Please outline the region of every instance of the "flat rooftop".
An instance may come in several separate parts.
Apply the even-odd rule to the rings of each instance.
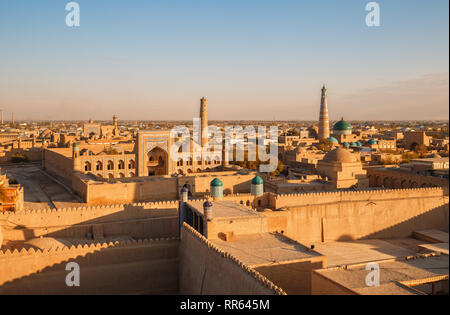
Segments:
[[[366,278],[369,272],[366,268],[365,264],[354,266],[350,266],[345,269],[341,268],[323,269],[313,271],[336,283],[352,290],[359,294],[385,294],[394,295],[398,294],[405,295],[421,294],[409,287],[406,283],[407,281],[422,280],[418,282],[424,282],[428,279],[440,276],[448,275],[449,269],[449,256],[445,255],[430,257],[419,257],[415,259],[379,262],[380,286],[366,286]]]
[[[212,211],[213,219],[235,218],[252,217],[256,218],[259,217],[264,217],[264,215],[254,210],[248,208],[234,201],[224,201],[212,201],[213,206]],[[187,201],[188,206],[199,214],[203,216],[204,213],[203,206],[204,201]]]
[[[377,239],[370,239],[345,242],[336,242],[314,243],[315,249],[316,252],[327,257],[327,265],[329,268],[333,267],[379,261],[414,255],[416,255],[418,250],[418,245],[423,244],[423,241],[417,240],[411,238],[393,241],[388,241]]]
[[[261,233],[263,234],[241,235],[237,236],[231,241],[224,241],[220,239],[210,240],[213,243],[220,248],[228,252],[232,255],[238,258],[247,265],[252,266],[262,265],[281,262],[300,260],[307,259],[313,257],[320,257],[320,254],[282,235],[273,233]]]

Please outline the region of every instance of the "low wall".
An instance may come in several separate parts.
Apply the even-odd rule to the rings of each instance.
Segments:
[[[178,201],[168,202],[143,203],[119,205],[56,209],[50,210],[7,212],[0,214],[0,225],[2,225],[4,241],[26,240],[42,236],[57,237],[84,237],[93,230],[94,226],[101,229],[104,235],[128,235],[134,238],[172,237],[177,234],[178,208]]]
[[[46,250],[29,250],[0,252],[0,294],[142,294],[178,294],[178,239],[152,240],[146,240],[134,241],[85,245]],[[67,287],[64,281],[71,270],[65,271],[67,262],[77,262],[80,267],[80,287]]]
[[[262,295],[285,294],[283,290],[279,288],[266,278],[234,257],[218,248],[185,223],[182,228],[179,252],[180,263],[179,264],[179,286],[180,294],[203,295],[213,294],[218,295]]]
[[[357,295],[357,293],[335,282],[328,278],[327,278],[320,274],[320,271],[312,271],[312,286],[311,291],[312,295]]]
[[[311,274],[314,269],[321,269],[326,267],[326,259],[323,255],[318,257],[313,257],[301,260],[267,264],[268,265],[255,266],[254,269],[282,288],[287,294],[298,295],[309,295],[312,293]]]

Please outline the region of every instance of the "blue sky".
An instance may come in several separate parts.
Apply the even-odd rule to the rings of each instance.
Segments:
[[[365,25],[365,5],[370,1],[350,0],[293,1],[239,0],[79,0],[81,27],[72,29],[65,25],[67,0],[1,0],[0,6],[0,107],[7,113],[14,111],[17,119],[108,119],[115,113],[122,119],[189,119],[197,115],[200,96],[209,97],[209,119],[316,119],[318,115],[321,84],[328,86],[331,118],[366,119],[448,119],[448,86],[448,0],[400,0],[378,1],[381,9],[381,27],[370,28]]]

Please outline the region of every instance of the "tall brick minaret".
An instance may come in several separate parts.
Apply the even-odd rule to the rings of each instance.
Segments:
[[[318,136],[319,140],[323,139],[327,139],[330,135],[329,124],[328,110],[327,103],[327,90],[325,86],[325,84],[322,88],[321,103],[320,109],[319,126]]]
[[[207,109],[207,99],[204,97],[202,97],[201,100],[200,112],[201,126],[201,144],[203,148],[207,143],[208,141],[208,128]]]
[[[114,136],[118,136],[119,134],[118,124],[118,120],[117,115],[114,114],[113,117],[113,127],[114,125],[113,134]]]

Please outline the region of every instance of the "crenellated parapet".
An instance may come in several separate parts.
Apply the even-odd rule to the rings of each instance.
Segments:
[[[0,213],[0,221],[15,218],[34,216],[45,216],[46,222],[49,218],[49,216],[57,216],[61,218],[67,215],[75,216],[76,215],[88,217],[94,217],[98,214],[98,216],[121,211],[151,210],[174,209],[178,208],[178,201],[174,200],[169,201],[165,201],[141,203],[122,204],[102,205],[89,206],[53,209],[38,209],[24,210],[16,212],[6,212]]]
[[[289,206],[294,206],[321,204],[341,202],[366,201],[386,200],[393,199],[414,198],[421,197],[425,198],[430,197],[438,197],[446,195],[444,187],[427,187],[425,188],[391,189],[372,189],[349,191],[316,192],[295,193],[287,194],[277,194],[274,199],[275,203],[275,208],[279,208]]]
[[[72,254],[79,254],[77,255],[93,252],[107,248],[120,247],[134,247],[139,246],[156,244],[161,242],[174,241],[179,239],[176,237],[168,237],[166,238],[160,238],[146,239],[132,240],[109,242],[95,242],[88,244],[81,244],[68,246],[64,245],[44,249],[24,248],[19,250],[15,249],[12,251],[8,249],[4,250],[0,250],[0,260],[5,259],[38,255],[47,255],[67,253],[69,257]]]
[[[206,238],[186,223],[183,223],[183,229],[189,233],[206,246],[210,250],[215,254],[225,259],[231,261],[235,265],[239,267],[243,272],[247,274],[254,279],[260,284],[264,287],[267,288],[275,294],[278,295],[286,295],[286,292],[268,279],[252,268],[250,267],[228,252],[221,249],[211,242]]]

